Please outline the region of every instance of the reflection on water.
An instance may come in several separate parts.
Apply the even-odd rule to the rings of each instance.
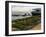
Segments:
[[[20,19],[28,17],[32,17],[30,16],[12,16],[12,20]]]

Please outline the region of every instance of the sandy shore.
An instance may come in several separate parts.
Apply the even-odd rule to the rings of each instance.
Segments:
[[[40,30],[41,28],[41,24],[40,24],[36,25],[36,26],[31,29],[33,30]]]

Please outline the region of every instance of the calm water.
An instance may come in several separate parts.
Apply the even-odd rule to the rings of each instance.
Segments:
[[[20,19],[28,17],[32,17],[30,16],[12,16],[12,20]]]

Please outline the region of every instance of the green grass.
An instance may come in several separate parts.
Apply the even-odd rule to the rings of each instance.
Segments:
[[[17,19],[13,21],[12,22],[12,27],[15,28],[19,29],[20,30],[26,30],[30,29],[34,26],[40,23],[39,20],[40,22],[40,16],[31,16],[33,17],[29,17],[21,19]]]

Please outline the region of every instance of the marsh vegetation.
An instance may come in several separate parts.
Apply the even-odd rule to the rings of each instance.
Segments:
[[[20,19],[12,20],[12,28],[15,28],[16,31],[21,30],[26,30],[33,29],[31,28],[38,24],[40,23],[40,18],[41,20],[40,16],[31,16],[33,17],[29,17]]]

